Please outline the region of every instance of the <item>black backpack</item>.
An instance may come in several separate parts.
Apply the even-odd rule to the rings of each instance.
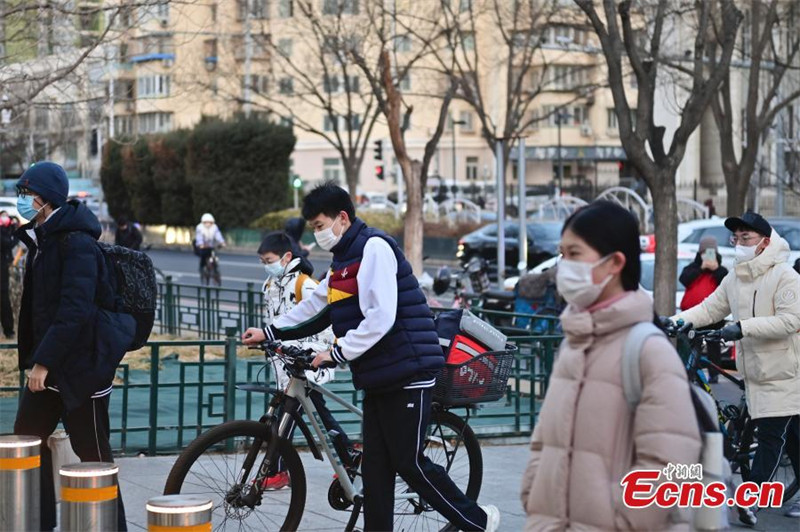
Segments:
[[[97,242],[105,260],[111,292],[115,296],[113,307],[105,310],[129,314],[133,316],[136,322],[136,332],[129,351],[136,350],[144,346],[148,339],[153,328],[158,294],[155,271],[150,257],[145,253],[120,246]]]
[[[123,247],[102,242],[95,242],[104,257],[105,269],[100,276],[103,286],[99,287],[96,300],[99,306],[105,310],[132,315],[136,323],[136,330],[128,351],[134,351],[144,346],[150,336],[154,323],[158,292],[155,271],[150,257],[142,252]],[[61,240],[62,252],[70,233],[68,232]]]

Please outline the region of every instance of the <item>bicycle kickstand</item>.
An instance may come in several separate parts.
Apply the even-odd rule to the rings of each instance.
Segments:
[[[354,498],[354,502],[352,511],[350,519],[345,529],[345,532],[355,532],[355,526],[363,504],[363,500],[361,495],[356,495]]]

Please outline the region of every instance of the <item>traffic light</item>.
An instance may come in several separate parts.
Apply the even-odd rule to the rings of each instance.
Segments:
[[[377,140],[375,141],[374,142],[374,160],[379,161],[383,160],[382,145],[383,141],[381,140]]]
[[[292,183],[292,187],[295,189],[301,189],[303,185],[303,180],[297,175],[296,174],[293,178]]]
[[[380,180],[384,180],[384,169],[383,165],[380,165],[376,166],[375,171],[376,178]]]

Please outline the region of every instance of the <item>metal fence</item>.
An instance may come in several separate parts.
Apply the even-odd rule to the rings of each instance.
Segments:
[[[235,419],[258,419],[266,407],[269,398],[262,394],[237,390],[236,383],[269,381],[272,372],[258,352],[246,350],[237,343],[237,328],[229,327],[223,340],[207,340],[152,342],[147,345],[150,354],[141,361],[124,359],[118,371],[110,406],[112,447],[123,455],[170,453],[182,448],[203,431],[224,421]],[[519,347],[505,399],[456,413],[470,415],[470,423],[480,437],[528,437],[536,419],[547,385],[560,336],[522,336],[509,339]],[[12,432],[20,389],[24,384],[24,375],[20,374],[19,386],[0,387],[0,434]],[[329,388],[357,405],[361,400],[361,393],[353,388],[349,371],[339,370]],[[331,410],[351,437],[360,439],[360,421],[337,405],[330,404]],[[4,344],[0,349],[15,349],[16,345]]]

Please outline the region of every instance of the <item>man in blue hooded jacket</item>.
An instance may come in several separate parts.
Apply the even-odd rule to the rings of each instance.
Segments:
[[[31,221],[19,229],[18,236],[28,249],[18,330],[20,368],[30,370],[27,384],[20,401],[14,428],[15,434],[39,436],[42,440],[40,493],[42,530],[52,530],[56,524],[56,515],[51,453],[47,446],[47,439],[61,420],[69,434],[72,447],[82,461],[113,462],[109,438],[109,420],[108,409],[112,382],[116,366],[130,344],[136,328],[132,316],[102,311],[99,304],[109,293],[104,288],[104,259],[96,242],[101,233],[101,226],[94,214],[82,202],[68,201],[68,179],[62,167],[52,162],[39,162],[30,167],[17,182],[19,214]],[[123,505],[118,497],[118,530],[127,530]]]

